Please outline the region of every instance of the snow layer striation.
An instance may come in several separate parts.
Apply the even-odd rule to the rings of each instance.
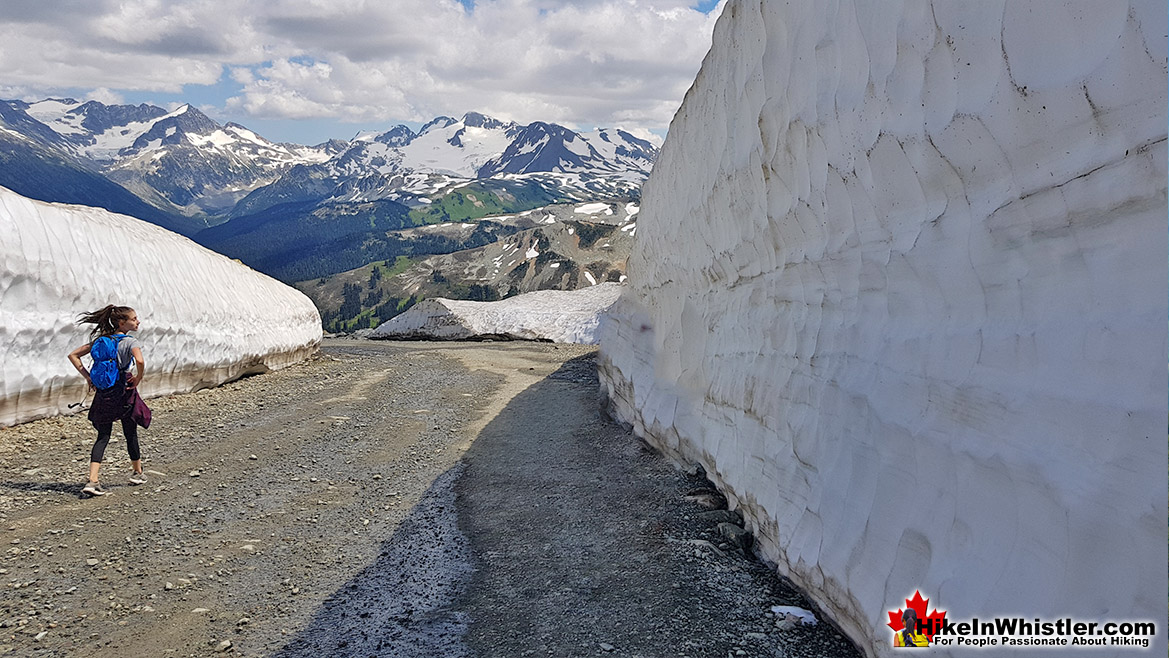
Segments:
[[[368,337],[375,339],[425,339],[458,340],[486,337],[498,337],[526,340],[540,340],[561,343],[596,344],[596,333],[600,316],[619,298],[621,286],[615,283],[604,283],[575,291],[548,290],[531,292],[494,302],[474,302],[440,298],[424,301],[376,328]]]
[[[954,620],[1008,616],[1158,621],[1157,654],[1165,652],[1167,400],[1166,53],[1165,2],[778,2],[731,0],[717,24],[712,49],[676,117],[644,194],[628,289],[601,327],[601,375],[616,415],[679,460],[701,464],[746,516],[764,553],[817,600],[870,655],[892,655],[888,614],[919,590]],[[1107,648],[1075,655],[1113,655]]]
[[[82,400],[86,385],[66,359],[66,353],[88,341],[88,327],[74,324],[78,314],[113,303],[135,307],[142,326],[136,334],[142,341],[147,369],[141,392],[148,397],[217,385],[246,374],[278,368],[302,360],[316,351],[321,336],[320,317],[309,299],[298,291],[168,231],[136,219],[89,207],[36,202],[0,187],[0,317],[0,426],[68,412],[68,405]]]

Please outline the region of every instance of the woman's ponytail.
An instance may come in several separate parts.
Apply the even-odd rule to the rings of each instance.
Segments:
[[[128,319],[133,312],[133,308],[111,304],[101,309],[91,312],[79,314],[78,324],[95,324],[91,332],[91,338],[116,334],[121,321]]]

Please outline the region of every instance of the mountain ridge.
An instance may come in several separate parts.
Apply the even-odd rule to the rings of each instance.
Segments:
[[[541,121],[523,125],[471,110],[458,119],[439,115],[415,131],[403,124],[346,141],[335,139],[313,146],[273,142],[235,121],[221,125],[188,103],[170,111],[151,105],[106,105],[96,101],[56,98],[30,102],[15,100],[0,101],[0,127],[62,152],[81,166],[106,177],[168,214],[197,218],[208,226],[294,200],[324,203],[390,199],[414,208],[431,202],[434,196],[468,181],[505,176],[537,176],[567,201],[599,196],[637,196],[657,154],[656,146],[616,127],[584,133]]]

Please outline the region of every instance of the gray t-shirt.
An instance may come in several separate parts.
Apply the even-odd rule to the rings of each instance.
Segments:
[[[133,374],[131,371],[134,360],[132,354],[132,350],[135,346],[141,349],[141,343],[137,338],[128,335],[119,341],[117,348],[117,356],[118,368],[128,373]]]

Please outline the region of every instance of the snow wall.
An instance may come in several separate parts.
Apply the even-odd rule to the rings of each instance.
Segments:
[[[871,657],[892,654],[889,616],[918,590],[953,620],[1002,616],[1159,621],[1155,652],[1166,652],[1167,441],[1166,11],[1165,1],[901,2],[730,0],[717,24],[711,50],[675,118],[643,196],[638,239],[629,263],[630,286],[601,327],[601,372],[613,414],[675,459],[702,466],[747,518],[762,554],[807,591]],[[1112,655],[1113,650],[1076,650],[1075,655]]]
[[[110,303],[134,307],[141,320],[140,337],[147,369],[141,392],[148,397],[214,386],[232,379],[289,365],[316,353],[322,333],[319,314],[309,299],[298,291],[178,235],[140,220],[89,207],[38,202],[0,187],[0,427],[69,411],[68,404],[81,401],[86,385],[66,358],[71,350],[88,342],[90,325],[78,326],[75,322],[80,312],[99,309]]]

